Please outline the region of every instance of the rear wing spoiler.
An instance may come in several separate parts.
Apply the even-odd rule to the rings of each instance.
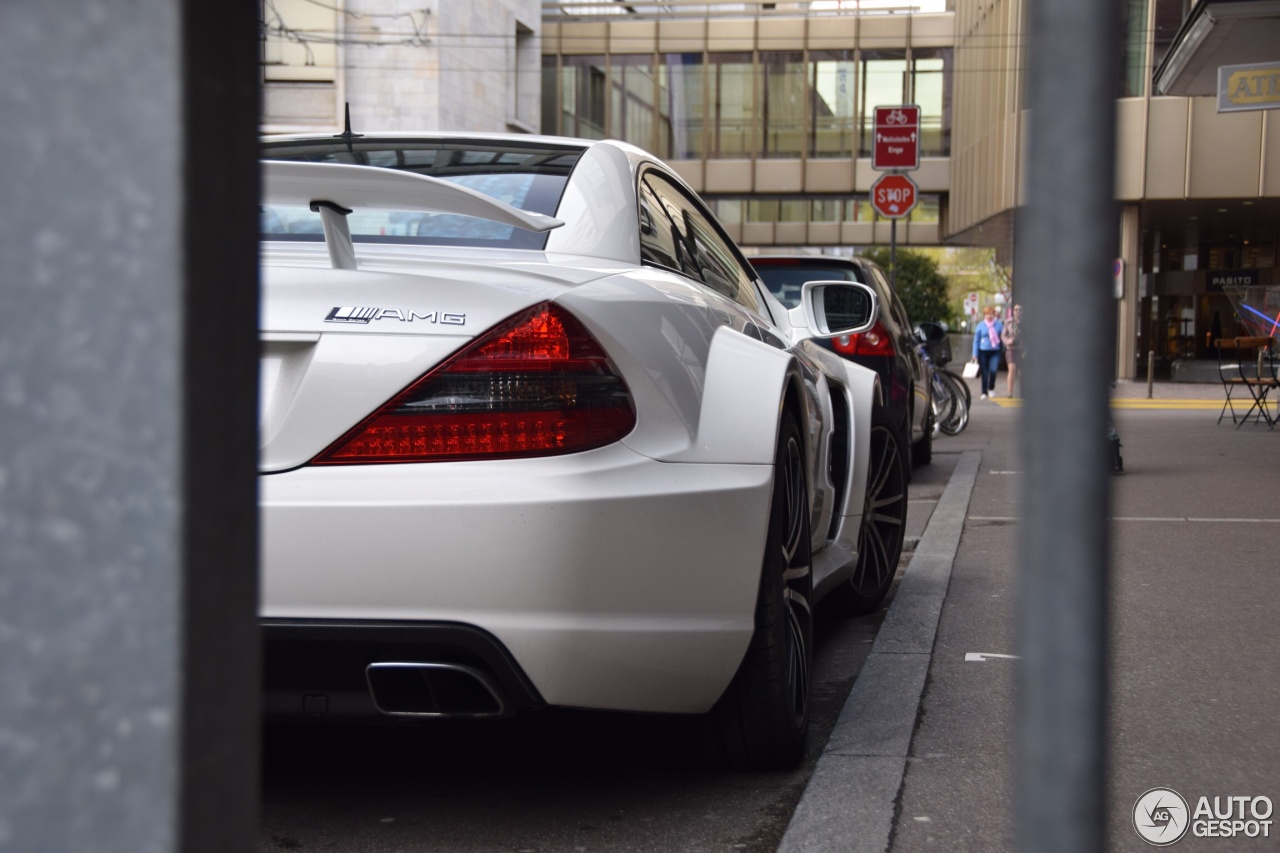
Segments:
[[[354,209],[374,209],[466,215],[538,232],[545,232],[563,225],[562,221],[539,213],[524,211],[459,184],[411,172],[383,168],[342,164],[263,160],[262,164],[263,204],[302,205],[320,213],[327,247],[333,268],[357,269],[353,244],[346,218]]]

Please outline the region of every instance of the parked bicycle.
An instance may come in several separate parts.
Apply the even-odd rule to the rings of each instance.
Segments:
[[[960,377],[946,370],[945,366],[951,359],[951,347],[944,328],[934,323],[921,323],[915,329],[930,376],[932,394],[935,436],[937,432],[952,436],[959,434],[967,426],[971,404],[971,393],[966,382]]]

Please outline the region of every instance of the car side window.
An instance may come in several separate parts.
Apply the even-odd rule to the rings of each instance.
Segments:
[[[757,312],[761,311],[752,276],[744,269],[736,254],[698,203],[660,173],[650,170],[642,176],[640,184],[640,219],[642,260],[677,270],[702,282],[712,289]]]
[[[639,186],[639,217],[641,258],[643,262],[682,272],[689,273],[680,261],[688,253],[681,248],[687,239],[680,229],[681,223],[675,218],[648,184],[642,180]]]

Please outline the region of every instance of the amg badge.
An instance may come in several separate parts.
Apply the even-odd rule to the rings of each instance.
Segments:
[[[366,324],[374,320],[395,319],[404,322],[422,321],[427,323],[465,326],[465,314],[435,312],[420,313],[412,309],[347,306],[333,308],[326,318],[324,322]]]

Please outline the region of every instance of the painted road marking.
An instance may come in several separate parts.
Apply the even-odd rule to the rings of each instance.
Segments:
[[[971,652],[965,654],[965,662],[984,662],[995,659],[1003,659],[1016,660],[1021,659],[1020,656],[1007,654],[993,653],[983,653]]]
[[[1138,398],[1117,398],[1111,400],[1111,408],[1116,409],[1139,410],[1177,410],[1200,411],[1220,411],[1225,400],[1206,399]],[[1024,407],[1024,400],[1020,398],[999,397],[990,400],[1000,407],[1015,409]],[[1280,406],[1280,401],[1268,400],[1268,407],[1274,411]]]
[[[1112,517],[1108,520],[1115,522],[1158,522],[1162,523],[1181,522],[1210,523],[1241,523],[1260,524],[1275,523],[1280,524],[1280,519],[1270,518],[1204,518],[1182,517]],[[1020,517],[1010,516],[969,516],[968,521],[997,522],[1015,522],[1020,521]]]

